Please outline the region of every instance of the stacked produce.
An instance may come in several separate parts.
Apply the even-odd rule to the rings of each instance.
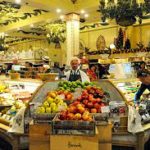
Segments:
[[[66,81],[61,81],[63,82],[59,82],[58,87],[59,90],[66,90],[71,92],[75,92],[76,88],[80,88],[84,89],[85,87],[89,85],[93,85],[93,83],[91,82],[86,82],[82,83],[81,81],[72,82]]]
[[[101,107],[108,105],[108,102],[107,102],[103,100],[104,96],[104,92],[99,88],[95,86],[87,86],[82,92],[81,96],[78,97],[73,103],[69,105],[68,109],[64,112],[61,113],[59,119],[64,120],[81,120],[88,121],[92,120],[90,113],[101,113]]]
[[[50,91],[52,92],[48,92],[47,95],[46,99],[44,101],[41,106],[37,108],[36,112],[40,114],[45,113],[56,113],[63,110],[67,108],[67,105],[63,100],[58,94],[57,91]]]

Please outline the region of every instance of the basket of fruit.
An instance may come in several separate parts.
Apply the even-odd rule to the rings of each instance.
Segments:
[[[57,76],[58,76],[58,73],[40,73],[38,74],[38,78],[39,78],[43,81],[55,81]]]
[[[83,135],[94,135],[95,133],[95,124],[94,117],[86,110],[85,109],[82,105],[83,104],[72,104],[74,105],[70,105],[67,110],[60,113],[55,116],[52,122],[52,133],[55,134],[66,134]]]
[[[44,123],[44,121],[46,122],[50,121],[54,118],[55,114],[61,111],[66,110],[67,106],[67,104],[62,100],[64,99],[60,99],[62,98],[58,96],[60,95],[57,95],[55,91],[50,91],[52,92],[48,92],[47,97],[46,97],[41,105],[37,107],[35,113],[34,112],[33,117],[37,122],[37,120],[42,121],[42,119]]]

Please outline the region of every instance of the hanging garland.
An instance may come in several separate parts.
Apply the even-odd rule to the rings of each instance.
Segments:
[[[28,32],[23,30],[19,30],[16,32],[21,32],[25,34],[31,34],[39,36],[44,34],[43,33],[33,32]]]
[[[0,23],[0,26],[5,26],[11,23],[13,23],[18,22],[18,21],[27,19],[32,17],[35,16],[41,15],[41,14],[49,12],[49,11],[41,9],[34,9],[33,12],[29,13],[23,13],[23,15],[19,17],[12,17],[14,16],[18,13],[19,13],[18,11],[21,7],[21,5],[15,3],[3,1],[1,2],[0,3],[0,12],[1,16],[8,16],[7,19]],[[11,12],[11,15],[10,16],[9,15]]]

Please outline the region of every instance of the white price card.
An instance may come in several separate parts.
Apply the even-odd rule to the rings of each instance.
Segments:
[[[105,107],[101,107],[101,112],[104,113],[109,113],[110,111],[110,110],[109,106],[103,106]]]

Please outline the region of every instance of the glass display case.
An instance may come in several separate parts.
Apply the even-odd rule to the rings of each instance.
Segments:
[[[129,78],[131,79],[125,79],[111,80],[111,81],[121,92],[125,97],[128,102],[133,101],[135,94],[139,88],[141,84],[141,83],[138,79],[134,78]],[[149,93],[148,89],[147,91],[146,89],[141,97],[141,99],[147,99],[147,97]]]
[[[10,130],[13,125],[13,122],[15,117],[23,107],[25,110],[34,93],[37,89],[42,83],[41,81],[34,80],[30,79],[32,80],[1,80],[0,87],[0,128],[1,128],[7,131],[11,131]]]

